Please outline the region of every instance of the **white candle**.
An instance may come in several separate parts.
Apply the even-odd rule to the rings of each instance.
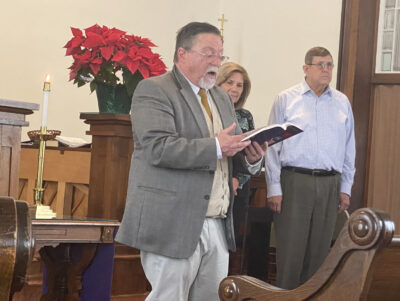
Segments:
[[[50,91],[50,76],[51,75],[47,74],[44,84],[43,91],[43,98],[42,117],[42,121],[41,126],[46,128],[47,124],[48,104],[48,100]]]

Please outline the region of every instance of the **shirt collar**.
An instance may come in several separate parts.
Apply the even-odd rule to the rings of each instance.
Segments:
[[[301,86],[301,94],[306,94],[308,92],[312,92],[311,88],[310,88],[305,79],[304,77],[304,79]],[[327,95],[332,96],[332,91],[330,86],[328,85],[327,89],[324,92],[321,96],[325,94],[329,94]]]
[[[195,85],[183,74],[182,74],[185,79],[187,80],[195,95],[198,95],[199,89],[200,91],[200,87],[199,87]],[[206,91],[208,91],[207,89]]]

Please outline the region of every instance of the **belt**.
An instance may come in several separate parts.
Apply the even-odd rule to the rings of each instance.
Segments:
[[[303,168],[299,167],[286,166],[281,169],[291,171],[298,173],[310,175],[315,176],[333,176],[341,173],[337,172],[339,171],[334,170],[312,169]]]

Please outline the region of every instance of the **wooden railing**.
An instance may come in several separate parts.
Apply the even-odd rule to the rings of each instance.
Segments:
[[[44,170],[43,179],[45,184],[44,201],[46,205],[50,205],[59,218],[66,215],[75,216],[86,216],[87,212],[89,188],[90,166],[91,153],[89,148],[62,148],[48,147],[45,152]],[[35,185],[37,175],[38,155],[38,147],[25,147],[21,147],[20,172],[19,176],[20,182],[18,199],[25,200],[30,204],[34,204],[33,197],[33,189]]]

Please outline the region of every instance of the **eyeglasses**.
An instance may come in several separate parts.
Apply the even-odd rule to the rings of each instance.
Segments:
[[[312,64],[307,64],[309,65],[313,65],[317,66],[320,70],[324,70],[325,68],[325,66],[328,70],[332,70],[334,66],[334,64],[330,62],[324,63],[326,62],[318,62],[320,63]]]
[[[193,49],[191,49],[189,50],[197,53],[202,56],[206,59],[210,61],[217,59],[221,61],[222,64],[224,62],[230,59],[229,58],[228,56],[222,56],[215,54],[207,53],[203,53]]]

